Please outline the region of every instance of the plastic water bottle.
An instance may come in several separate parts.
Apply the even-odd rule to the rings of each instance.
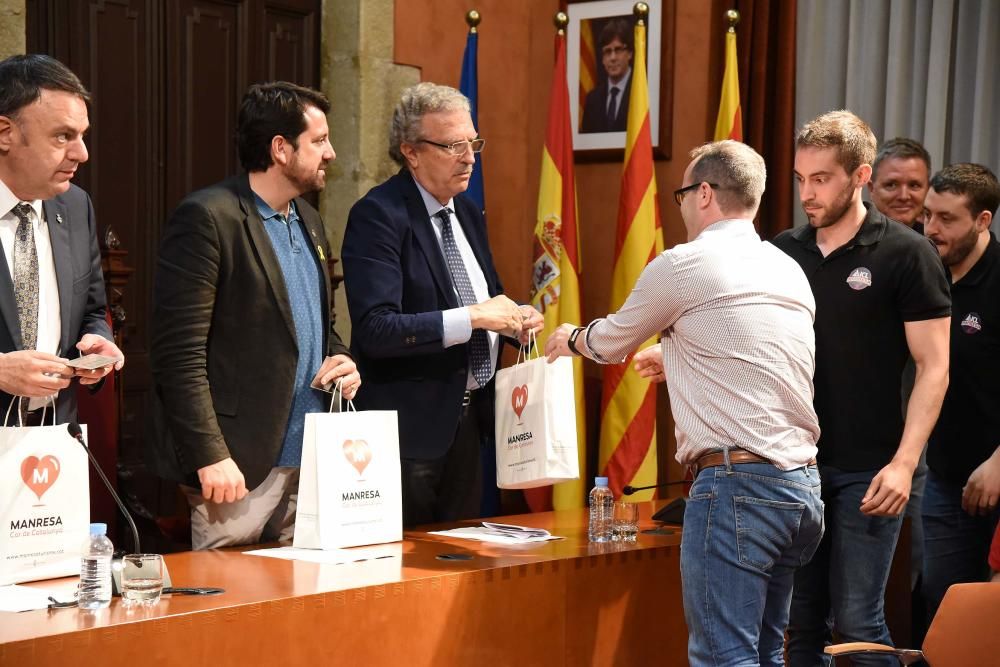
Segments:
[[[608,488],[608,477],[595,477],[595,486],[589,494],[589,503],[590,509],[588,534],[590,542],[606,542],[611,540],[614,500],[612,491]]]
[[[108,607],[111,601],[112,593],[111,564],[113,552],[113,545],[106,535],[107,527],[105,523],[91,523],[90,534],[83,547],[78,598],[78,606],[82,609],[96,609]]]

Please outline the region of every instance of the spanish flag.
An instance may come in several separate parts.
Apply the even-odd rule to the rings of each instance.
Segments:
[[[562,322],[579,322],[581,317],[579,277],[580,261],[568,83],[566,73],[566,37],[561,28],[555,37],[555,66],[550,92],[550,101],[546,134],[543,152],[535,232],[535,258],[533,266],[531,304],[544,315],[545,327],[538,340],[545,340]],[[585,494],[583,480],[574,480],[547,487],[525,490],[525,496],[532,511],[583,507]],[[586,469],[584,456],[586,447],[583,381],[583,360],[575,357],[574,364],[578,455],[581,471]]]
[[[610,312],[620,309],[647,263],[663,250],[663,238],[659,215],[652,149],[646,66],[646,27],[641,19],[635,26],[634,68],[627,123],[625,158],[618,215],[615,260],[612,277]],[[599,461],[599,468],[607,475],[614,494],[619,497],[625,485],[643,486],[656,483],[656,387],[631,370],[631,356],[623,364],[606,366],[604,371]],[[652,490],[635,494],[635,500],[648,500],[653,496]],[[645,347],[657,341],[652,337],[640,347]]]
[[[738,71],[736,36],[735,28],[730,27],[726,35],[725,52],[725,68],[714,139],[716,141],[731,139],[738,141],[743,141]]]

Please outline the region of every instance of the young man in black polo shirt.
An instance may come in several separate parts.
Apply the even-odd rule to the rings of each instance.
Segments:
[[[989,580],[987,558],[998,517],[997,505],[1000,494],[1000,286],[1000,245],[990,232],[990,224],[1000,205],[1000,186],[995,175],[985,167],[973,164],[954,164],[935,175],[925,202],[929,217],[924,233],[934,242],[951,276],[952,309],[950,382],[941,413],[929,441],[927,460],[930,469],[923,508],[926,544],[924,591],[930,621],[950,584]]]
[[[807,123],[797,134],[795,163],[800,199],[810,224],[781,234],[773,242],[799,263],[809,280],[817,303],[815,405],[821,429],[818,458],[825,505],[826,535],[812,562],[797,571],[789,627],[789,656],[791,666],[824,664],[823,648],[831,639],[830,618],[843,641],[891,642],[884,618],[884,591],[913,472],[937,416],[947,385],[950,300],[944,269],[931,244],[909,228],[893,222],[862,201],[861,192],[869,180],[877,142],[869,127],[851,112],[835,110]],[[901,376],[909,352],[918,370],[905,421],[900,413]]]

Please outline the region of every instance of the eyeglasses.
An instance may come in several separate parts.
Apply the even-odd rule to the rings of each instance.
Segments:
[[[485,139],[479,138],[471,140],[463,140],[448,144],[439,143],[431,140],[421,139],[420,142],[436,146],[445,150],[455,157],[463,156],[470,148],[474,154],[478,154],[483,150],[485,143]]]
[[[682,203],[686,194],[699,188],[702,183],[706,184],[712,188],[719,188],[718,184],[712,183],[698,182],[674,191],[673,194],[675,201],[678,206],[682,205]]]
[[[631,50],[625,46],[606,46],[602,48],[602,56],[619,55],[627,52]]]

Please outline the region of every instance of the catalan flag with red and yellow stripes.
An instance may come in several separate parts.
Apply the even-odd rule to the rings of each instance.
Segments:
[[[533,268],[531,303],[544,315],[545,327],[538,340],[545,340],[562,322],[579,322],[581,317],[579,277],[580,261],[569,93],[566,71],[566,38],[561,28],[556,35],[554,72],[551,87],[547,127],[543,153],[535,232],[535,258]],[[585,494],[582,479],[525,491],[526,500],[533,511],[583,507]],[[583,359],[576,357],[574,363],[577,433],[580,470],[585,470],[585,416],[583,386]]]
[[[730,139],[743,142],[742,121],[742,114],[740,100],[736,35],[735,29],[730,27],[726,35],[725,52],[725,67],[716,126],[714,136],[715,141]]]
[[[652,149],[646,65],[646,26],[639,20],[635,27],[633,80],[628,111],[624,167],[617,223],[617,235],[611,294],[610,312],[620,309],[647,263],[663,250],[663,238],[659,215]],[[605,367],[603,381],[599,468],[605,474],[616,497],[626,485],[638,486],[655,484],[657,475],[656,452],[656,387],[631,370],[631,356],[625,363]],[[653,491],[642,491],[633,496],[638,501],[652,498]],[[652,338],[640,347],[657,342]]]
[[[591,19],[580,20],[579,95],[579,113],[578,118],[582,119],[587,95],[597,86],[597,65],[598,57],[596,53]]]

